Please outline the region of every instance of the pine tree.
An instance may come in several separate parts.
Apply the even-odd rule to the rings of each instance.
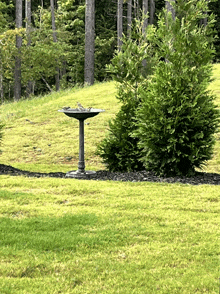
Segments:
[[[195,174],[196,168],[200,168],[212,157],[215,138],[215,132],[217,131],[219,122],[219,114],[214,103],[215,96],[206,89],[210,83],[212,72],[212,61],[214,50],[212,44],[212,28],[214,24],[212,16],[210,17],[207,26],[200,26],[200,19],[204,18],[203,12],[207,10],[207,0],[193,0],[189,1],[181,0],[177,0],[174,6],[175,10],[175,18],[166,8],[163,15],[159,19],[155,43],[158,49],[158,53],[161,58],[160,62],[156,65],[154,74],[147,90],[142,92],[142,107],[138,110],[137,120],[138,130],[135,134],[139,139],[139,146],[142,148],[143,160],[146,169],[151,170],[160,175],[171,175],[190,176]]]

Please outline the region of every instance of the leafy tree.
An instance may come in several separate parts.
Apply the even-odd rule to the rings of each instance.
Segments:
[[[1,1],[0,2],[0,34],[3,33],[6,29],[8,25],[8,20],[9,18],[7,13],[6,12],[8,8],[8,5],[7,5]],[[3,61],[4,57],[3,46],[4,44],[1,38],[0,40],[0,97],[2,102],[3,102],[4,90],[3,84],[4,76],[4,72]]]
[[[143,170],[144,168],[142,162],[140,162],[140,152],[137,147],[139,139],[132,137],[132,134],[136,128],[135,121],[136,110],[140,103],[140,89],[146,88],[148,84],[148,77],[151,73],[152,63],[155,63],[155,57],[152,56],[152,48],[148,40],[154,35],[154,27],[148,27],[147,34],[142,34],[142,27],[141,23],[137,21],[132,30],[131,37],[125,38],[124,36],[121,51],[116,53],[108,69],[112,74],[114,79],[118,84],[118,90],[117,97],[122,105],[120,110],[114,119],[109,122],[109,132],[105,139],[100,143],[97,150],[97,154],[100,155],[107,168],[112,171],[124,171]]]
[[[211,79],[212,65],[212,61],[214,50],[212,44],[212,30],[214,23],[213,16],[209,17],[207,26],[200,26],[200,19],[204,18],[203,12],[208,10],[206,0],[193,0],[189,1],[181,0],[177,0],[174,6],[175,10],[175,18],[173,19],[172,14],[165,11],[159,18],[156,44],[162,60],[156,65],[154,74],[148,87],[147,91],[143,91],[141,96],[143,100],[142,105],[137,114],[137,124],[138,128],[135,134],[139,140],[139,145],[144,155],[142,159],[146,169],[155,171],[158,175],[183,175],[190,176],[194,174],[196,168],[201,168],[212,155],[215,138],[215,133],[218,127],[219,119],[219,114],[214,103],[215,98],[207,89]]]

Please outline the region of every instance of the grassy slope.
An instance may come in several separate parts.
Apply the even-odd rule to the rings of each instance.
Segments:
[[[115,97],[116,89],[113,82],[108,82],[81,89],[75,89],[53,94],[40,98],[2,105],[0,108],[1,117],[6,124],[3,143],[1,147],[2,153],[0,157],[1,163],[8,164],[25,169],[35,171],[61,171],[65,172],[71,169],[76,169],[78,160],[78,121],[70,118],[56,111],[64,106],[77,107],[76,102],[80,101],[84,106],[105,109],[106,111],[93,118],[87,120],[85,126],[85,156],[87,169],[92,169],[96,170],[105,168],[101,163],[101,159],[94,155],[97,143],[105,136],[107,130],[108,120],[118,111],[119,106]],[[218,135],[215,151],[215,156],[208,164],[206,171],[213,172],[220,172],[220,144]],[[217,102],[220,106],[220,65],[214,66],[214,75],[216,79],[210,87],[217,95]]]
[[[0,176],[0,293],[27,294],[84,293],[118,293],[122,294],[171,293],[191,294],[198,293],[218,293],[220,198],[219,187],[207,185],[195,186],[175,184],[81,181],[72,179],[32,178]],[[115,92],[114,83],[106,83],[88,88],[54,94],[38,99],[3,105],[1,114],[6,122],[5,136],[2,148],[1,162],[28,169],[44,171],[57,170],[67,171],[76,166],[78,154],[78,123],[56,111],[63,106],[75,106],[75,101],[80,101],[83,105],[103,108],[107,111],[87,121],[91,123],[85,126],[86,138],[87,164],[96,169],[101,168],[100,159],[94,156],[95,145],[105,134],[108,119],[119,109],[114,96]],[[209,164],[206,170],[219,172],[218,162],[219,158],[219,141],[216,142],[215,157]],[[211,86],[218,95],[217,102],[220,106],[220,65],[215,68],[215,76],[219,77]],[[64,159],[69,156],[75,156],[70,162]]]
[[[4,134],[4,138],[2,146],[1,163],[10,164],[14,166],[36,171],[68,171],[71,164],[71,169],[77,169],[79,143],[78,138],[78,121],[70,118],[56,111],[64,106],[77,107],[76,101],[81,102],[84,107],[89,107],[105,109],[105,113],[100,114],[94,118],[89,119],[85,121],[85,156],[87,168],[91,167],[96,170],[104,167],[100,164],[100,159],[95,156],[96,145],[105,135],[108,121],[117,111],[119,107],[116,101],[115,95],[116,91],[113,83],[96,84],[92,87],[80,89],[75,89],[49,95],[42,98],[36,98],[28,101],[26,100],[16,103],[6,104],[1,107],[1,116],[6,125]]]

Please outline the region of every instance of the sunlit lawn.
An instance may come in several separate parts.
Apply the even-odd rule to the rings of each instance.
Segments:
[[[83,181],[68,179],[40,179],[17,177],[1,176],[0,207],[1,221],[0,225],[1,255],[0,274],[1,293],[188,293],[218,293],[218,268],[220,207],[219,203],[220,187],[206,185],[196,186],[173,184],[134,183]]]
[[[96,181],[68,179],[14,177],[5,175],[0,177],[0,293],[32,294],[79,293],[118,293],[122,294],[181,293],[187,294],[202,293],[219,293],[219,256],[220,190],[219,186],[203,185],[196,186],[179,184]],[[76,101],[80,101],[85,106],[102,108],[107,111],[89,120],[85,126],[86,140],[85,144],[87,167],[96,170],[104,168],[99,158],[94,155],[96,144],[106,135],[107,122],[119,109],[115,96],[116,90],[113,83],[109,82],[82,89],[75,89],[39,98],[1,106],[1,115],[5,123],[5,133],[2,146],[1,163],[36,171],[66,171],[76,168],[78,157],[78,122],[56,111],[64,106],[76,107]],[[214,158],[207,166],[207,171],[220,172],[219,163],[220,159],[219,144],[217,139]],[[211,86],[218,96],[216,101],[220,106],[220,64],[215,67],[216,80]]]

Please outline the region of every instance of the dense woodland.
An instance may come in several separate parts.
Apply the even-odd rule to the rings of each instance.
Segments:
[[[1,102],[11,99],[18,100],[22,97],[27,97],[31,95],[36,95],[50,91],[62,89],[87,82],[91,84],[95,81],[102,81],[110,78],[105,66],[110,63],[115,51],[120,48],[122,34],[129,36],[131,32],[131,24],[134,19],[142,19],[143,12],[149,16],[144,22],[143,26],[153,25],[157,26],[158,15],[165,5],[164,0],[94,0],[34,0],[0,0],[0,94]],[[216,36],[220,34],[220,1],[209,2],[209,13],[214,13],[216,17]],[[220,60],[220,40],[216,39],[215,43],[216,51],[215,61]],[[86,70],[92,71],[93,77],[86,77]],[[90,30],[93,26],[90,21],[94,21],[94,31]],[[94,36],[94,45],[91,41]],[[87,33],[87,43],[85,43]],[[94,51],[94,61],[92,60]]]

